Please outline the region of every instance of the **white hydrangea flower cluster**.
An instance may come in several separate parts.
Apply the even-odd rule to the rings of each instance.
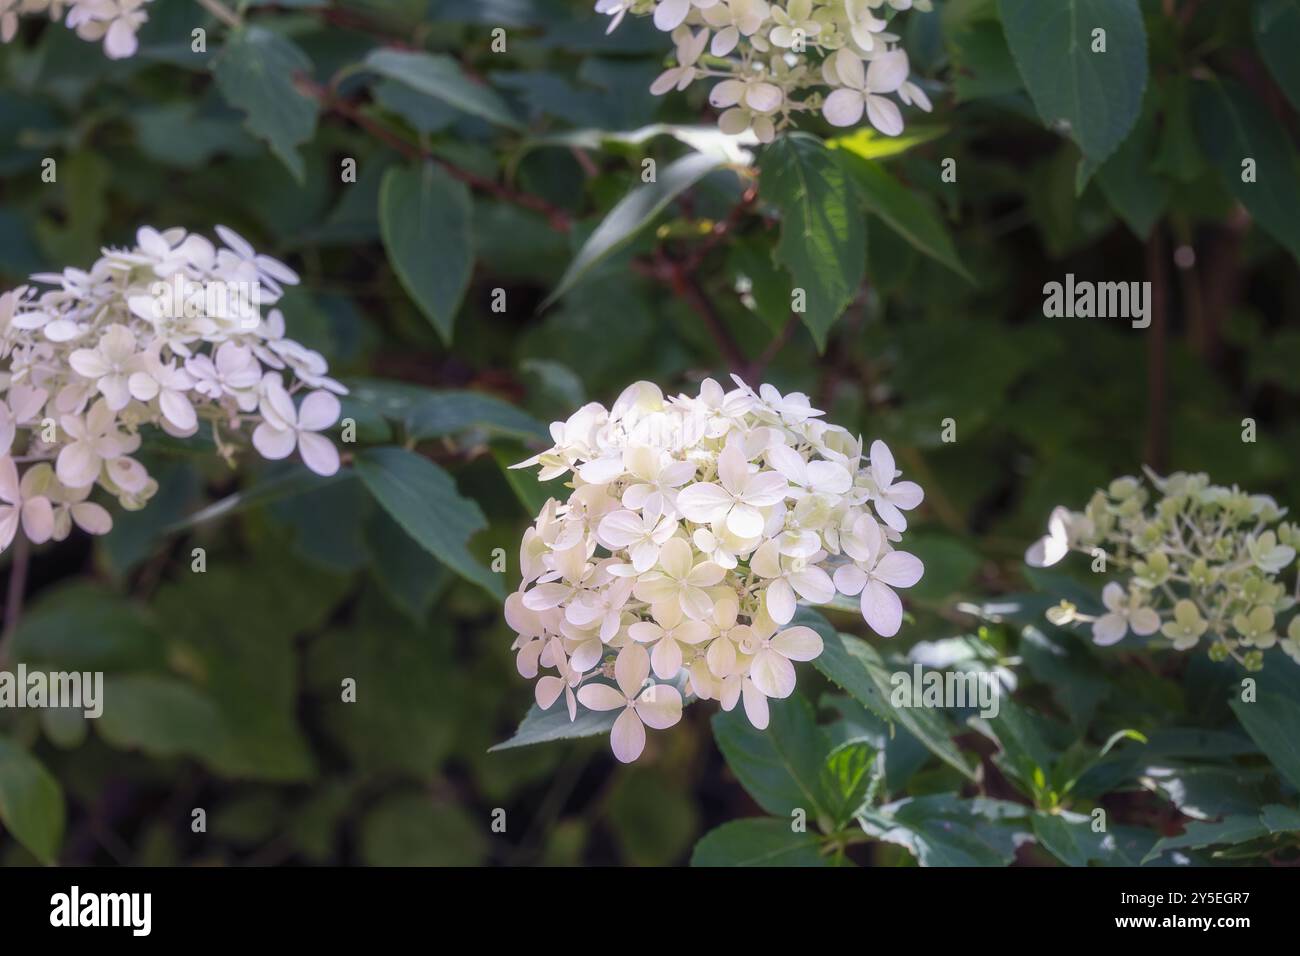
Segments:
[[[1055,565],[1072,550],[1090,555],[1096,571],[1119,571],[1125,580],[1106,584],[1101,595],[1106,612],[1096,617],[1080,613],[1068,600],[1048,611],[1048,618],[1062,627],[1076,622],[1092,623],[1093,640],[1100,645],[1116,644],[1131,631],[1138,636],[1164,635],[1176,650],[1190,650],[1207,637],[1212,660],[1232,658],[1251,671],[1263,667],[1263,651],[1276,646],[1300,664],[1300,614],[1291,617],[1283,638],[1279,618],[1294,611],[1300,598],[1300,575],[1290,592],[1279,579],[1295,560],[1300,540],[1300,525],[1280,521],[1286,514],[1270,496],[1248,494],[1238,488],[1213,485],[1206,474],[1177,473],[1163,478],[1148,470],[1146,476],[1158,495],[1154,502],[1146,485],[1134,476],[1115,479],[1105,491],[1097,491],[1081,513],[1058,507],[1051,514],[1048,534],[1029,548],[1024,559],[1035,568]]]
[[[541,481],[570,475],[568,501],[550,499],[523,538],[520,555],[523,582],[505,604],[520,673],[531,680],[542,667],[555,670],[536,683],[537,704],[547,710],[564,694],[571,721],[579,704],[596,711],[622,709],[612,730],[612,749],[619,761],[632,762],[643,752],[646,726],[661,730],[679,721],[685,693],[732,709],[739,700],[756,729],[768,726],[768,699],[789,697],[797,682],[793,662],[813,660],[822,652],[822,640],[812,628],[791,625],[798,600],[826,605],[838,592],[859,597],[863,618],[880,636],[894,636],[901,626],[902,604],[894,589],[912,587],[924,574],[920,559],[895,547],[907,525],[906,512],[922,503],[922,488],[899,478],[889,447],[875,440],[865,461],[861,438],[821,420],[806,396],[763,384],[757,393],[736,376],[732,391],[707,378],[697,395],[668,398],[653,384],[641,381],[627,388],[610,409],[593,402],[551,428],[554,447],[514,467],[540,466]]]
[[[338,471],[338,449],[322,432],[337,422],[345,388],[329,376],[325,358],[284,336],[284,317],[278,309],[261,316],[260,305],[273,305],[298,276],[284,264],[257,252],[235,232],[218,225],[222,246],[182,229],[141,228],[131,249],[106,249],[91,269],[31,276],[31,283],[0,295],[0,535],[0,552],[9,546],[19,529],[34,543],[66,538],[73,524],[92,534],[106,534],[113,524],[107,510],[88,499],[96,484],[130,511],[144,507],[159,486],[133,454],[142,444],[141,428],[152,425],[175,437],[191,437],[207,422],[218,453],[229,462],[236,448],[230,439],[250,429],[252,445],[267,459],[283,459],[297,449],[307,467],[324,476]]]
[[[888,30],[895,13],[911,9],[930,11],[931,0],[788,0],[783,4],[757,0],[597,0],[595,11],[611,16],[611,33],[627,13],[651,15],[657,28],[671,34],[676,47],[674,63],[650,87],[655,95],[684,90],[698,79],[718,79],[710,94],[711,105],[724,110],[718,121],[723,132],[734,135],[750,131],[762,142],[770,142],[801,113],[821,113],[830,124],[841,127],[856,126],[864,117],[884,135],[898,136],[904,128],[901,110],[889,96],[928,112],[932,105],[923,90],[909,79],[908,55],[897,45],[899,37]]]
[[[123,59],[134,55],[138,49],[137,32],[148,18],[143,8],[151,0],[0,0],[0,42],[8,43],[16,36],[20,15],[46,15],[53,21],[61,20],[66,7],[67,13],[65,24],[84,40],[103,43],[104,52],[110,59]]]

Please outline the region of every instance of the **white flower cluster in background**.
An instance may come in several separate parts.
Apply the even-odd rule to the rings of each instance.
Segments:
[[[899,478],[890,449],[877,440],[864,460],[862,440],[821,420],[806,396],[764,385],[756,392],[736,377],[732,391],[707,378],[696,396],[665,397],[657,386],[643,381],[630,386],[609,409],[592,402],[551,428],[554,447],[515,467],[540,466],[541,481],[570,475],[568,500],[549,499],[521,544],[522,583],[505,605],[521,675],[531,678],[547,667],[536,687],[537,705],[548,710],[563,694],[572,721],[580,704],[595,711],[621,710],[612,731],[612,752],[624,763],[637,759],[645,745],[645,727],[664,729],[680,719],[684,695],[717,700],[728,711],[740,700],[749,719],[759,730],[768,726],[768,699],[789,697],[796,682],[793,662],[813,660],[822,652],[822,639],[809,627],[793,624],[797,600],[826,605],[839,593],[858,597],[863,618],[881,636],[894,636],[901,626],[902,604],[894,589],[912,587],[924,573],[920,559],[893,547],[908,525],[904,512],[921,504],[922,488]]]
[[[55,21],[62,19],[65,8],[67,12],[65,24],[84,40],[103,43],[104,52],[111,59],[127,58],[135,54],[138,46],[136,34],[148,18],[143,8],[149,0],[0,0],[0,42],[9,43],[16,35],[20,15],[44,15]]]
[[[717,80],[710,92],[710,104],[722,110],[719,127],[733,136],[751,130],[760,142],[769,142],[801,113],[821,113],[830,124],[841,127],[856,126],[864,117],[882,134],[898,136],[905,128],[900,108],[889,96],[928,112],[932,105],[923,90],[909,79],[909,60],[889,26],[895,13],[911,9],[930,11],[930,0],[788,0],[784,4],[759,0],[597,0],[596,11],[611,16],[611,32],[627,13],[652,15],[655,26],[671,35],[676,47],[674,63],[650,86],[655,95],[684,90],[697,80]]]
[[[1294,615],[1284,629],[1278,619],[1295,611],[1300,593],[1300,577],[1289,590],[1279,578],[1293,564],[1300,541],[1300,526],[1280,521],[1286,514],[1271,497],[1211,484],[1207,475],[1179,473],[1163,478],[1147,470],[1155,499],[1145,484],[1133,476],[1115,479],[1105,491],[1097,491],[1081,513],[1059,507],[1052,512],[1048,534],[1028,549],[1025,562],[1039,568],[1059,563],[1071,550],[1091,556],[1094,569],[1119,572],[1123,580],[1106,583],[1101,596],[1106,611],[1098,616],[1085,615],[1067,600],[1048,611],[1048,618],[1062,627],[1076,622],[1091,623],[1094,642],[1100,645],[1116,644],[1131,631],[1138,636],[1162,635],[1175,650],[1189,650],[1205,639],[1211,659],[1233,658],[1251,671],[1262,668],[1264,651],[1276,646],[1300,664],[1300,615]]]
[[[258,253],[234,231],[217,226],[223,246],[181,229],[140,228],[133,249],[107,249],[90,269],[32,276],[30,283],[0,296],[0,534],[0,552],[9,546],[19,529],[34,543],[66,538],[73,524],[92,534],[106,534],[113,524],[107,510],[88,499],[96,485],[130,511],[144,507],[159,486],[135,457],[146,425],[183,439],[207,427],[218,453],[229,461],[236,450],[233,438],[251,431],[251,443],[267,459],[284,459],[297,449],[308,468],[324,476],[338,471],[339,452],[324,432],[338,420],[344,387],[330,378],[324,357],[284,337],[284,317],[278,309],[261,318],[260,304],[273,305],[298,276],[284,264]]]

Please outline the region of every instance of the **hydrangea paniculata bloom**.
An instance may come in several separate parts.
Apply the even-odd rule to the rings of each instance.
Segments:
[[[251,444],[267,458],[282,459],[297,450],[306,465],[321,476],[337,472],[340,455],[330,439],[321,434],[337,422],[344,387],[329,377],[324,357],[285,337],[283,314],[273,308],[264,319],[259,306],[274,304],[298,276],[281,262],[259,254],[234,231],[218,226],[222,246],[184,230],[141,228],[131,249],[107,249],[90,269],[32,276],[30,283],[0,296],[0,550],[7,548],[20,528],[32,542],[66,538],[73,524],[92,534],[104,534],[113,526],[108,511],[89,499],[96,485],[130,511],[144,507],[159,486],[133,454],[141,447],[143,430],[151,427],[183,439],[206,427],[221,457],[232,459],[238,435],[251,434]]]
[[[133,56],[138,48],[137,33],[148,18],[143,6],[151,0],[0,0],[0,42],[9,43],[17,33],[19,17],[23,15],[48,15],[50,19],[56,21],[63,17],[63,10],[67,9],[65,24],[84,40],[103,43],[105,55],[112,59],[121,59]]]
[[[542,481],[568,476],[568,500],[550,499],[522,539],[520,588],[505,601],[519,672],[530,679],[546,668],[536,687],[537,704],[547,710],[563,696],[572,720],[579,704],[593,710],[621,710],[612,731],[612,751],[624,763],[637,759],[645,744],[645,728],[663,729],[679,721],[684,695],[716,700],[728,711],[741,701],[749,720],[760,730],[768,726],[768,699],[789,697],[796,683],[794,662],[813,660],[822,653],[822,640],[813,629],[794,623],[797,602],[828,604],[839,593],[857,597],[865,622],[881,636],[894,636],[901,626],[902,606],[896,590],[911,587],[923,576],[922,561],[895,546],[908,526],[905,513],[922,503],[922,488],[899,477],[887,445],[876,440],[864,456],[862,439],[823,421],[806,396],[763,385],[756,392],[737,378],[732,391],[707,378],[696,396],[667,397],[652,383],[639,382],[627,388],[610,409],[593,402],[550,428],[555,446],[514,467],[539,467]]]
[[[674,61],[650,86],[655,95],[684,90],[698,79],[717,80],[710,92],[710,103],[722,111],[719,128],[733,135],[751,131],[760,142],[769,142],[801,113],[821,113],[833,126],[856,126],[864,117],[883,135],[898,136],[905,126],[897,101],[929,111],[932,105],[923,90],[909,79],[909,60],[889,28],[896,13],[910,9],[930,11],[930,0],[787,0],[783,3],[760,0],[599,0],[594,9],[611,17],[611,32],[628,12],[652,16],[656,28],[670,33],[675,45]]]
[[[1300,664],[1300,615],[1294,614],[1300,594],[1300,577],[1289,590],[1280,577],[1293,566],[1300,541],[1300,526],[1280,520],[1287,514],[1271,497],[1211,484],[1207,475],[1178,473],[1163,478],[1147,470],[1147,477],[1156,495],[1137,478],[1123,476],[1095,494],[1081,513],[1058,507],[1052,513],[1047,534],[1028,549],[1025,562],[1036,567],[1052,566],[1074,550],[1091,556],[1095,570],[1120,573],[1121,580],[1107,582],[1100,596],[1106,612],[1093,617],[1067,601],[1047,613],[1055,624],[1090,623],[1093,639],[1099,645],[1116,644],[1130,632],[1142,637],[1160,635],[1176,650],[1190,650],[1206,638],[1209,656],[1219,661],[1231,657],[1250,670],[1262,668],[1263,652],[1275,646]],[[1285,628],[1279,621],[1291,617]]]

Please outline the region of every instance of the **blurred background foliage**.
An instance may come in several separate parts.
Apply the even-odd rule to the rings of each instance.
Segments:
[[[850,207],[866,238],[847,301],[802,323],[788,311],[791,259],[777,254],[783,199],[755,169],[708,168],[564,289],[576,251],[620,200],[641,186],[641,162],[696,155],[678,136],[622,136],[653,123],[710,126],[705,91],[649,96],[668,45],[648,23],[630,18],[614,33],[580,0],[290,0],[239,7],[245,26],[233,31],[190,0],[153,0],[137,57],[115,63],[59,25],[27,23],[0,55],[0,280],[10,289],[34,271],[87,265],[105,244],[130,244],[138,226],[232,227],[303,275],[283,303],[291,335],[323,353],[354,392],[346,406],[364,446],[403,445],[446,471],[433,520],[465,531],[467,554],[439,562],[406,533],[358,464],[327,483],[251,460],[236,474],[193,446],[153,442],[147,461],[163,490],[144,512],[118,515],[111,535],[36,548],[11,658],[35,668],[105,670],[112,704],[97,722],[60,712],[0,711],[0,777],[26,839],[0,836],[4,863],[672,864],[686,862],[701,834],[731,819],[781,811],[715,747],[710,705],[689,708],[682,727],[654,736],[637,767],[618,767],[601,737],[491,753],[531,703],[531,686],[516,674],[499,598],[517,583],[516,547],[540,494],[531,478],[502,471],[585,400],[608,402],[637,378],[675,390],[733,370],[810,395],[829,420],[888,441],[928,499],[907,543],[927,564],[904,635],[882,652],[921,648],[1017,674],[1019,718],[1047,738],[1015,754],[1016,727],[961,737],[963,752],[982,763],[980,794],[1043,810],[1054,761],[1096,753],[1116,729],[1165,729],[1141,759],[1121,743],[1092,790],[1137,833],[1122,852],[1130,863],[1182,826],[1293,799],[1221,702],[1234,672],[1202,660],[1149,667],[1049,629],[1031,599],[1014,615],[975,614],[976,607],[1034,587],[1062,593],[1068,581],[1025,581],[1020,557],[1055,504],[1081,505],[1094,488],[1142,466],[1208,471],[1215,480],[1300,503],[1300,353],[1296,142],[1300,16],[1294,3],[1142,0],[1148,67],[1140,121],[1100,165],[1035,110],[994,0],[935,0],[935,14],[909,16],[904,43],[937,108],[894,143],[860,132],[834,140],[835,166],[883,189]],[[889,749],[887,794],[931,799],[924,823],[951,820],[951,799],[972,786],[901,726],[896,733],[807,668],[799,687],[823,717],[825,743],[864,738]],[[1152,281],[1165,308],[1147,331],[1121,320],[1044,318],[1043,285],[1069,274],[1100,281]],[[1016,850],[990,821],[964,849],[977,862],[1088,862],[1051,835]],[[1233,181],[1233,135],[1260,149],[1262,214]],[[911,855],[883,842],[849,851],[857,861],[899,865],[942,852],[917,823]],[[455,82],[375,54],[384,47],[449,55]],[[421,247],[384,236],[418,213],[443,230]],[[1203,102],[1212,81],[1237,91],[1227,114]],[[498,546],[509,556],[504,576],[484,571]],[[57,183],[41,182],[43,158],[57,159]],[[207,29],[207,52],[191,51],[191,29]],[[492,28],[507,28],[507,52],[492,52]],[[344,677],[357,680],[356,703],[339,701]],[[1241,442],[1245,417],[1258,421],[1258,441]],[[206,810],[207,833],[192,832],[192,809]],[[206,549],[207,572],[191,572],[196,547]],[[956,183],[940,179],[943,160],[955,159]],[[506,833],[490,829],[495,809],[505,809]]]

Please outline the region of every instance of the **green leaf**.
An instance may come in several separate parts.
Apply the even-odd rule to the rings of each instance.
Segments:
[[[1255,0],[1251,8],[1253,29],[1256,42],[1270,71],[1295,109],[1300,110],[1300,59],[1295,55],[1300,46],[1300,0]]]
[[[1140,112],[1148,74],[1146,35],[1137,0],[998,0],[1004,32],[1020,73],[1042,121],[1052,127],[1065,122],[1070,135],[1093,165],[1103,163],[1127,137]],[[1093,52],[1095,30],[1104,30],[1105,52]]]
[[[383,242],[388,258],[403,286],[446,344],[451,342],[455,317],[468,287],[473,265],[472,204],[467,187],[430,161],[418,168],[392,167],[385,174],[380,188],[379,217]]]
[[[880,217],[891,230],[920,252],[934,259],[970,282],[974,281],[961,262],[945,225],[922,194],[908,189],[888,174],[881,165],[849,151],[840,151],[839,155],[852,177],[852,182],[868,211]]]
[[[549,430],[542,422],[494,395],[476,391],[434,389],[412,383],[377,379],[355,379],[348,382],[350,393],[348,397],[369,413],[400,423],[408,438],[424,440],[478,430],[501,436],[526,440],[539,439],[549,442]]]
[[[556,484],[544,483],[538,480],[535,472],[530,469],[513,468],[513,465],[530,457],[528,453],[522,446],[514,444],[493,447],[492,453],[503,475],[530,519],[539,514],[547,501],[556,494],[563,494],[564,489],[562,482]]]
[[[1008,698],[1002,701],[997,715],[987,722],[996,735],[1002,752],[998,759],[999,766],[1027,792],[1037,797],[1046,794],[1048,777],[1057,760],[1057,755],[1039,733],[1040,715],[1032,713]]]
[[[885,720],[900,723],[910,731],[935,755],[969,779],[975,779],[974,772],[951,739],[952,732],[945,718],[933,709],[921,708],[895,708],[890,702],[891,683],[888,668],[873,647],[860,639],[849,635],[835,633],[823,623],[818,629],[824,641],[824,653],[814,661],[815,666],[832,682],[846,691],[871,712]],[[804,622],[814,627],[812,617],[806,617]]]
[[[150,756],[162,758],[183,755],[204,757],[221,747],[223,734],[219,712],[210,700],[191,685],[177,679],[160,675],[132,675],[106,679],[103,690],[105,701],[103,713],[93,724],[106,742],[119,749],[138,749]]]
[[[797,696],[769,702],[770,723],[763,732],[753,728],[742,708],[717,712],[712,719],[714,737],[729,766],[746,790],[763,809],[772,815],[789,820],[795,810],[801,810],[807,818],[824,825],[833,820],[831,804],[822,788],[822,772],[830,745],[826,734],[816,725],[811,707],[804,698]]]
[[[1137,866],[1154,841],[1154,835],[1147,830],[1125,827],[1114,828],[1114,832],[1094,832],[1092,816],[1062,811],[1055,813],[1035,812],[1032,817],[1033,832],[1041,845],[1060,861],[1068,866],[1083,867],[1095,863],[1112,866]]]
[[[204,694],[219,710],[223,729],[220,744],[200,756],[204,763],[219,774],[240,779],[302,781],[315,772],[315,761],[298,719],[300,662],[295,647],[295,637],[318,628],[332,612],[352,579],[328,573],[296,560],[280,536],[248,541],[245,561],[210,561],[206,573],[176,575],[154,595],[153,606],[158,619],[168,622],[169,658],[187,673],[194,675]]]
[[[591,711],[578,704],[575,718],[571,722],[564,695],[559,698],[548,710],[543,710],[535,704],[531,706],[514,734],[508,739],[491,747],[488,752],[493,752],[559,740],[575,739],[605,734],[611,729],[620,711]],[[684,671],[673,684],[683,693],[684,705],[691,703],[694,697],[687,699],[684,692],[686,680]],[[612,681],[601,681],[612,685]]]
[[[395,773],[430,781],[455,744],[466,712],[461,687],[447,667],[453,656],[445,637],[432,627],[413,626],[376,597],[364,596],[349,626],[331,629],[313,641],[306,657],[311,686],[317,695],[317,721],[340,751],[348,755],[352,769],[361,774]],[[355,700],[342,699],[343,680],[355,680]]]
[[[363,529],[363,537],[373,575],[383,590],[403,612],[416,622],[422,622],[439,594],[443,592],[452,578],[447,569],[427,552],[392,519],[385,510],[375,509],[366,518]]]
[[[955,75],[953,83],[957,101],[962,102],[988,98],[1006,98],[1023,90],[1023,84],[1000,24],[992,19],[965,23],[954,23],[946,32],[946,39],[950,46]],[[1026,100],[1023,105],[1026,112],[1032,109]]]
[[[1296,157],[1281,126],[1257,98],[1230,80],[1209,80],[1197,84],[1192,98],[1200,146],[1219,172],[1226,187],[1249,211],[1259,225],[1287,248],[1295,258],[1300,259],[1300,175],[1297,171]],[[1254,182],[1243,181],[1245,160],[1254,160]]]
[[[656,768],[631,767],[619,775],[611,789],[605,805],[607,817],[612,824],[624,861],[633,866],[666,866],[678,863],[690,847],[701,827],[694,794]]]
[[[1283,833],[1300,832],[1300,810],[1277,804],[1270,804],[1263,808],[1261,814],[1261,822],[1272,834]]]
[[[1268,758],[1278,773],[1294,787],[1300,789],[1300,702],[1272,691],[1263,691],[1255,702],[1245,702],[1236,697],[1230,700],[1230,706],[1247,732]]]
[[[1153,160],[1152,156],[1157,135],[1154,87],[1148,94],[1141,116],[1135,128],[1118,149],[1096,172],[1096,181],[1112,207],[1139,239],[1145,240],[1165,210],[1169,199],[1168,185],[1152,171]]]
[[[679,158],[660,171],[655,181],[638,186],[617,202],[580,248],[557,285],[541,305],[543,309],[563,297],[596,266],[627,244],[639,232],[657,217],[674,199],[693,186],[706,175],[722,167],[723,162],[718,156],[695,152]]]
[[[564,701],[560,700],[544,711],[534,703],[512,737],[488,749],[493,752],[552,741],[588,737],[608,733],[618,715],[618,711],[592,711],[579,707],[576,719],[571,721]]]
[[[360,452],[354,462],[357,473],[378,502],[404,530],[431,554],[461,576],[481,586],[495,597],[504,598],[504,588],[500,578],[476,561],[466,546],[468,539],[488,524],[476,502],[460,495],[452,478],[436,464],[414,453],[395,447],[383,447]]]
[[[522,439],[541,439],[549,442],[549,432],[545,425],[501,399],[480,392],[447,390],[443,391],[431,391],[427,398],[410,409],[405,418],[407,437],[419,441],[460,433],[473,428]]]
[[[321,477],[300,464],[272,469],[249,487],[229,495],[167,526],[163,531],[169,534],[186,530],[257,507],[311,492],[351,477],[349,472],[341,471],[332,476]]]
[[[96,584],[76,580],[45,591],[24,615],[13,637],[13,659],[36,665],[50,665],[64,670],[107,671],[131,668],[144,669],[160,666],[166,661],[164,643],[161,636],[138,606]]]
[[[782,136],[766,148],[763,155],[762,198],[781,213],[781,232],[775,255],[778,262],[786,267],[796,288],[804,290],[806,301],[802,318],[821,352],[825,348],[828,332],[857,294],[865,273],[866,229],[863,217],[857,212],[844,168],[819,140],[807,134],[795,133]]]
[[[1169,850],[1178,849],[1196,849],[1217,845],[1233,845],[1243,843],[1268,835],[1268,829],[1256,815],[1235,815],[1213,823],[1194,821],[1188,823],[1184,833],[1177,836],[1159,839],[1143,859],[1144,864]]]
[[[1132,769],[1125,772],[1123,763],[1116,769],[1129,779],[1138,779],[1145,788],[1169,801],[1180,813],[1191,818],[1204,820],[1251,811],[1258,803],[1258,791],[1263,778],[1272,774],[1238,767],[1171,760],[1148,760],[1132,765]]]
[[[310,139],[315,132],[318,110],[317,101],[299,92],[294,81],[299,74],[311,78],[313,63],[292,40],[261,27],[252,26],[233,31],[212,66],[217,87],[227,102],[244,113],[246,126],[254,134],[268,143],[273,153],[283,161],[298,182],[305,182],[304,162],[296,147]]]
[[[400,83],[418,92],[434,98],[458,110],[510,129],[519,130],[524,128],[495,90],[469,79],[455,59],[445,55],[390,49],[379,49],[371,52],[364,62],[364,68]]]
[[[773,261],[771,242],[764,240],[737,239],[731,243],[728,258],[728,269],[738,282],[743,279],[748,282],[748,298],[741,300],[764,324],[773,335],[780,334],[793,314],[791,310],[791,283],[789,275]]]
[[[863,159],[872,161],[891,157],[942,137],[948,133],[948,127],[936,125],[927,126],[917,124],[908,126],[903,133],[897,136],[886,136],[867,126],[863,126],[846,135],[835,137],[827,141],[829,147],[847,151]]]
[[[58,782],[39,761],[4,737],[0,737],[0,821],[13,837],[43,863],[49,865],[55,862],[64,829],[65,804],[62,790]]]
[[[482,863],[489,849],[483,831],[464,809],[453,803],[437,804],[425,793],[400,792],[384,798],[369,812],[360,827],[360,852],[362,860],[369,866],[474,866]]]
[[[1188,76],[1173,75],[1158,88],[1162,99],[1162,128],[1156,153],[1152,166],[1152,171],[1184,184],[1191,183],[1201,176],[1205,168],[1205,161],[1198,143],[1193,121],[1191,97],[1193,82]]]
[[[833,749],[824,761],[821,774],[821,790],[827,796],[831,818],[835,829],[839,829],[856,815],[861,808],[870,788],[877,754],[877,750],[860,740],[847,742]]]
[[[907,798],[877,809],[863,811],[858,818],[864,832],[879,839],[905,847],[924,867],[975,866],[1001,866],[1009,864],[1014,857],[1018,834],[1026,829],[1022,822],[1028,811],[1025,807],[1006,801],[982,798],[963,800],[952,794],[938,794],[924,797]]]
[[[726,823],[710,831],[696,844],[691,860],[691,867],[735,867],[740,866],[817,867],[830,866],[830,861],[820,853],[818,839],[813,834],[793,832],[789,822],[777,819],[744,819]]]
[[[908,538],[908,550],[921,560],[925,568],[925,577],[908,593],[912,600],[919,603],[930,601],[938,603],[950,599],[965,587],[984,563],[985,558],[963,538],[951,534],[918,532]]]

